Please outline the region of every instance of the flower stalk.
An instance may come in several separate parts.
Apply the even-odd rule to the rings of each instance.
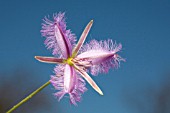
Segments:
[[[29,95],[17,104],[11,108],[11,109],[6,112],[7,113],[11,113],[12,112],[19,107],[24,103],[26,102],[39,92],[43,89],[50,84],[50,81],[47,82],[40,87]]]

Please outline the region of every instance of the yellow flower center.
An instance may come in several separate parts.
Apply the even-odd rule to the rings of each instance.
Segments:
[[[73,64],[72,59],[74,58],[68,58],[66,61],[66,63],[70,65],[71,67]]]

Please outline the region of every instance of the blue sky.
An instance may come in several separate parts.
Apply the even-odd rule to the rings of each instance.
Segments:
[[[55,106],[59,105],[64,113],[104,113],[102,112],[111,113],[135,113],[139,112],[132,106],[129,106],[130,100],[126,99],[128,95],[133,96],[138,99],[144,99],[140,94],[144,94],[148,87],[155,89],[159,88],[163,82],[164,78],[163,73],[168,71],[170,62],[169,58],[170,54],[169,50],[170,46],[169,41],[170,43],[170,1],[166,0],[103,0],[105,1],[77,0],[73,1],[69,0],[17,0],[13,1],[5,0],[1,0],[0,3],[0,59],[0,72],[12,72],[21,67],[29,69],[31,71],[36,72],[37,76],[36,79],[30,81],[35,81],[40,85],[49,80],[53,70],[54,65],[40,63],[34,59],[34,56],[39,55],[46,56],[50,56],[51,52],[46,49],[43,43],[45,39],[41,36],[40,32],[42,20],[47,15],[52,16],[53,13],[60,12],[66,12],[67,28],[73,30],[71,31],[77,35],[78,39],[86,25],[91,19],[95,20],[93,26],[87,38],[87,42],[92,39],[103,40],[110,38],[123,45],[123,49],[119,54],[128,61],[124,63],[121,63],[121,67],[116,70],[110,70],[108,74],[101,74],[98,76],[93,78],[99,85],[104,92],[104,96],[98,95],[87,83],[88,91],[83,96],[82,102],[78,103],[78,107],[70,106],[67,98],[63,98],[60,103],[53,97],[54,90],[52,86],[47,87],[45,90],[48,94],[53,106],[50,111],[35,111],[35,113],[41,112],[42,113],[56,113],[57,109]],[[145,104],[149,106],[144,108],[151,112],[153,108],[147,100]],[[0,75],[3,79],[7,75]],[[1,78],[0,83],[4,80]]]

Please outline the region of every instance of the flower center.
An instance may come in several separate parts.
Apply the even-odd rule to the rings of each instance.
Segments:
[[[70,65],[71,66],[74,64],[72,60],[74,58],[68,58],[66,61],[66,63]]]

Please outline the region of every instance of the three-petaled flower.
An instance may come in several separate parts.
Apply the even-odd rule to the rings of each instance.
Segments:
[[[92,75],[96,75],[100,72],[108,72],[108,70],[112,67],[118,67],[121,60],[125,60],[116,53],[122,49],[121,44],[117,44],[112,42],[112,40],[103,41],[99,41],[93,40],[88,43],[84,45],[83,44],[90,30],[93,23],[93,20],[90,21],[84,30],[77,44],[78,45],[74,45],[76,40],[75,35],[71,33],[71,31],[66,29],[66,24],[64,16],[64,13],[58,13],[53,16],[53,21],[52,21],[45,17],[44,19],[44,23],[42,25],[42,31],[41,29],[42,36],[46,37],[45,44],[46,45],[48,49],[52,49],[53,50],[52,54],[56,57],[49,57],[35,56],[36,59],[42,62],[49,63],[60,64],[55,67],[54,70],[55,75],[51,76],[51,80],[50,81],[55,88],[58,92],[54,94],[60,100],[65,94],[69,94],[70,98],[70,102],[75,105],[76,105],[76,101],[80,102],[81,96],[87,89],[85,86],[85,83],[84,78],[100,95],[104,95],[103,94],[101,90],[93,80],[87,73],[89,71]]]

